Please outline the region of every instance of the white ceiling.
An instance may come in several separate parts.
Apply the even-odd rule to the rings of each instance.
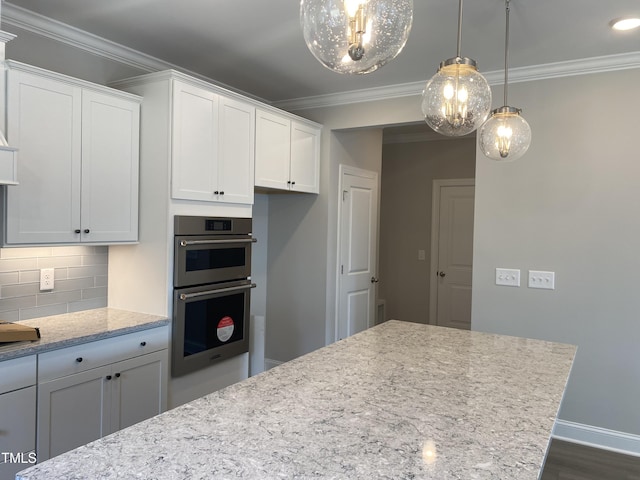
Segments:
[[[456,48],[458,2],[454,0],[414,0],[414,22],[407,44],[398,57],[377,71],[367,75],[350,76],[337,74],[323,67],[311,54],[304,43],[299,21],[299,0],[81,0],[12,0],[9,5],[29,10],[134,49],[268,101],[273,102],[423,81],[434,74],[440,61],[455,56]],[[623,33],[612,31],[609,26],[611,19],[634,14],[640,17],[640,0],[511,0],[510,68],[515,68],[640,51],[640,30]],[[504,60],[504,0],[473,0],[465,2],[461,54],[476,59],[481,72],[502,72]]]

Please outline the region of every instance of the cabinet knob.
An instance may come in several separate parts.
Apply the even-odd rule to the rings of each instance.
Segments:
[[[224,191],[220,191],[220,195],[224,195],[226,193]]]
[[[116,373],[115,376],[117,378],[118,378],[122,375],[120,373]]]
[[[145,347],[147,343],[146,341],[142,341],[140,344],[140,346],[144,347],[144,345]]]
[[[106,378],[106,380],[111,380],[112,378],[112,376],[111,375],[107,375]]]
[[[76,360],[76,362],[81,363],[83,361],[83,357],[77,357]]]
[[[293,183],[289,180],[288,182],[287,180],[287,184],[291,185],[289,184]]]
[[[214,191],[214,193],[213,191],[214,195],[218,195],[219,193],[219,191]]]
[[[297,182],[293,181],[292,180],[291,185],[295,185],[295,183]]]
[[[89,229],[85,229],[84,232],[85,234],[89,234],[90,232],[90,230]]]
[[[75,228],[74,233],[79,234],[81,233],[81,230],[80,229],[76,229]]]

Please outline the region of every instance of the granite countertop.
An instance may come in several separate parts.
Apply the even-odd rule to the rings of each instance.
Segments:
[[[0,361],[31,354],[42,353],[46,351],[124,334],[168,324],[169,320],[165,317],[122,310],[110,308],[101,308],[85,311],[44,317],[16,322],[20,324],[39,328],[41,335],[40,340],[0,344]]]
[[[214,393],[25,470],[17,478],[23,480],[58,479],[207,479],[230,478],[260,479],[291,478],[378,479],[537,479],[543,464],[550,436],[576,350],[573,346],[396,321],[392,320]]]

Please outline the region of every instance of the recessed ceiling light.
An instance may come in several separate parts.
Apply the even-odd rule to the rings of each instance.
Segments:
[[[640,27],[640,18],[624,18],[620,19],[617,19],[610,22],[611,27],[615,30],[625,31],[626,30],[631,30]]]

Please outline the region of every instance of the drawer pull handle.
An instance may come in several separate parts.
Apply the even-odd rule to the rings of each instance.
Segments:
[[[81,363],[83,361],[83,357],[77,357],[76,360],[76,362]]]
[[[112,378],[112,376],[111,375],[107,375],[106,378],[106,380],[111,380]]]
[[[122,375],[120,373],[116,373],[115,376],[117,378],[118,378]]]
[[[142,341],[140,344],[140,346],[144,347],[144,345],[145,347],[147,343],[146,341]]]

